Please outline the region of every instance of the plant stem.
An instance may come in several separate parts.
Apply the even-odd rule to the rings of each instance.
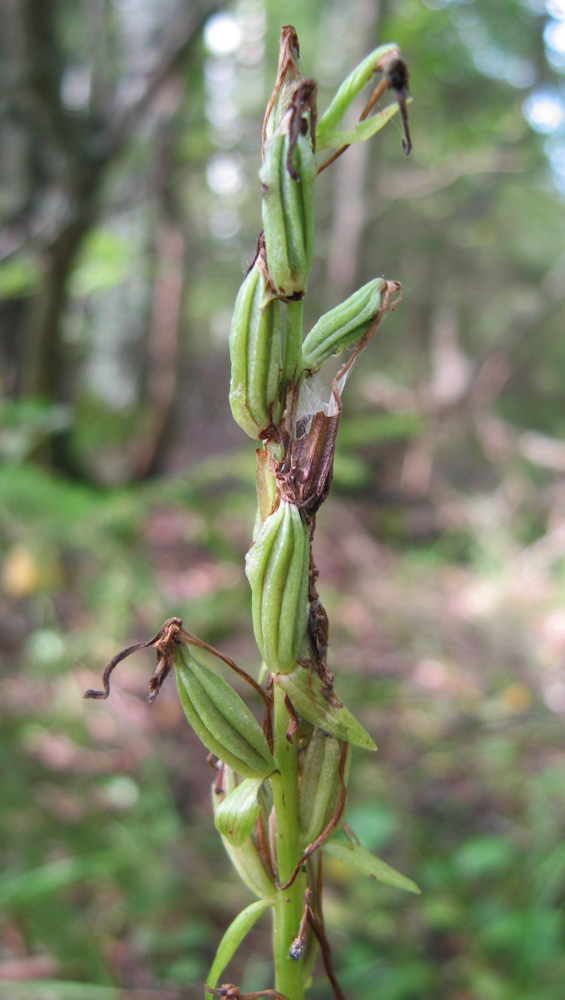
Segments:
[[[271,777],[276,823],[276,846],[279,884],[284,884],[290,877],[300,857],[298,807],[298,773],[296,740],[289,742],[286,738],[289,716],[284,701],[284,693],[276,683],[274,689],[274,755],[279,771]],[[306,885],[306,874],[300,873],[291,886],[285,890],[277,890],[274,910],[273,949],[275,968],[275,989],[293,1000],[303,1000],[303,959],[293,960],[289,952],[291,944],[298,935],[303,907],[303,898]]]

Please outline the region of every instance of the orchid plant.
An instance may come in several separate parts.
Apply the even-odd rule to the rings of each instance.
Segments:
[[[320,954],[335,998],[343,998],[334,970],[322,913],[323,855],[332,855],[359,872],[405,890],[418,892],[414,883],[365,850],[344,822],[351,745],[375,751],[373,739],[339,699],[328,663],[328,620],[318,594],[313,544],[317,513],[330,491],[343,388],[351,367],[400,298],[399,282],[375,278],[325,315],[304,335],[303,306],[313,254],[315,180],[351,144],[370,139],[399,111],[404,125],[403,151],[411,150],[407,119],[408,73],[397,46],[390,43],[372,52],[343,82],[327,110],[318,120],[316,81],[301,76],[297,34],[291,25],[282,29],[276,83],[265,113],[261,145],[262,219],[255,256],[236,299],[230,335],[231,377],[230,404],[235,421],[256,442],[258,511],[245,569],[251,587],[253,630],[264,664],[259,682],[226,656],[186,630],[180,618],[170,618],[151,640],[128,647],[114,658],[104,672],[103,691],[86,691],[86,698],[106,698],[109,693],[109,677],[117,664],[136,650],[151,646],[156,651],[156,667],[150,682],[150,700],[154,699],[170,671],[175,670],[179,697],[187,720],[208,751],[215,770],[212,792],[214,821],[232,864],[255,898],[234,920],[222,938],[206,982],[206,995],[243,1000],[265,997],[302,1000]],[[239,945],[260,916],[269,910],[273,918],[274,989],[244,994],[233,984],[218,985]],[[226,677],[195,656],[200,648],[247,681],[264,713],[262,726]],[[356,125],[348,132],[339,125],[356,96],[369,84],[373,89]],[[349,347],[349,351],[329,390],[324,390],[324,367]],[[388,91],[392,102],[374,114],[375,104]]]

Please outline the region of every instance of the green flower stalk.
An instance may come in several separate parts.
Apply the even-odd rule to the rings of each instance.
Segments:
[[[335,998],[343,998],[334,972],[322,912],[322,854],[325,850],[366,875],[415,893],[415,884],[363,849],[344,825],[351,745],[375,751],[375,741],[339,699],[328,664],[328,619],[317,592],[313,544],[316,515],[331,486],[343,387],[352,364],[378,330],[383,317],[400,299],[400,284],[377,277],[321,317],[305,336],[302,317],[313,252],[315,179],[349,144],[372,137],[399,110],[404,122],[404,151],[410,147],[406,113],[408,74],[396,45],[385,45],[369,55],[343,83],[318,123],[315,81],[301,78],[297,33],[288,25],[282,29],[277,78],[263,124],[260,171],[264,231],[258,239],[256,256],[237,295],[230,334],[231,381],[230,402],[235,421],[260,446],[257,450],[257,520],[245,567],[251,589],[253,630],[263,662],[264,686],[225,655],[185,630],[179,618],[171,618],[149,642],[139,643],[119,653],[104,670],[103,691],[88,691],[86,697],[107,698],[111,673],[122,659],[139,649],[153,646],[157,663],[150,683],[151,701],[173,669],[185,717],[208,751],[217,773],[211,790],[215,825],[235,870],[256,898],[235,919],[223,936],[206,982],[206,995],[243,1000],[266,996],[281,1000],[303,1000],[319,951]],[[218,985],[235,952],[257,919],[268,911],[272,913],[274,988],[245,995],[233,984]],[[264,707],[262,726],[223,674],[194,657],[195,646],[247,681]],[[377,80],[358,124],[349,132],[339,132],[339,123],[355,96],[373,79]],[[325,399],[316,373],[347,347],[350,351]],[[377,100],[388,89],[395,100],[383,110],[371,115]],[[319,151],[334,147],[335,153],[320,163]],[[342,826],[348,840],[333,839]]]

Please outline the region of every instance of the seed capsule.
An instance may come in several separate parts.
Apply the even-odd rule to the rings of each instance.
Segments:
[[[308,533],[297,506],[282,499],[277,510],[264,521],[246,558],[246,572],[252,589],[252,613],[255,638],[269,670],[284,673],[293,669],[300,654],[305,631],[310,555]]]
[[[257,257],[238,294],[235,305],[229,340],[231,365],[230,404],[234,418],[244,431],[257,440],[278,418],[281,360],[280,306],[269,287],[266,268],[264,242],[261,238]]]
[[[313,842],[325,828],[334,814],[338,803],[341,787],[341,783],[339,769],[343,743],[316,726],[302,760],[302,773],[300,789],[300,805],[299,814],[302,833],[302,840],[305,845]],[[350,755],[347,755],[345,781],[348,775]]]
[[[175,658],[175,668],[179,695],[183,709],[189,723],[206,748],[244,778],[265,778],[275,770],[276,766],[261,728],[243,701],[226,680],[196,660],[183,646],[179,646]]]
[[[352,294],[349,298],[321,317],[305,338],[302,349],[305,367],[315,373],[326,359],[333,355],[337,355],[347,346],[362,338],[378,315],[381,308],[382,291],[386,286],[385,279],[375,279]]]
[[[288,120],[288,114],[274,135],[265,144],[265,158],[259,174],[263,187],[262,213],[269,273],[277,294],[284,298],[299,298],[305,293],[312,259],[313,235],[313,187],[316,174],[316,166],[313,153],[307,138],[303,135],[298,136],[290,160],[296,179],[292,177],[288,168],[291,138],[288,132],[282,130]]]

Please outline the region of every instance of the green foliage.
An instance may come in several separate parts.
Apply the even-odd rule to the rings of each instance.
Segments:
[[[31,258],[22,256],[22,257],[9,259],[0,263],[0,299],[19,299],[25,296],[31,295],[36,291],[39,274],[38,264]]]

